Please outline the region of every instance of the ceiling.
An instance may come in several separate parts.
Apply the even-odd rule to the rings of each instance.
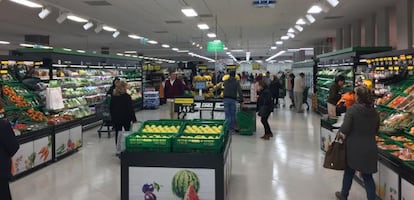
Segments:
[[[305,30],[297,35],[294,39],[288,41],[277,50],[269,50],[272,45],[294,25],[298,18],[304,16],[306,11],[319,0],[278,0],[275,8],[253,8],[251,0],[106,0],[97,2],[93,0],[47,0],[37,1],[52,8],[52,13],[42,21],[37,15],[41,10],[26,7],[4,0],[0,2],[0,40],[10,41],[12,45],[0,45],[0,52],[18,48],[18,44],[23,42],[25,34],[50,35],[50,45],[54,47],[78,49],[83,49],[89,51],[100,51],[101,47],[109,47],[111,53],[123,52],[127,50],[134,50],[147,56],[183,60],[192,60],[187,53],[179,53],[161,47],[161,44],[168,44],[172,47],[188,50],[197,54],[213,58],[217,56],[212,53],[207,53],[205,48],[206,42],[211,40],[206,35],[207,31],[202,31],[197,28],[197,24],[201,22],[207,23],[210,27],[209,32],[215,32],[217,27],[217,39],[222,40],[229,49],[244,49],[243,53],[232,53],[236,57],[245,57],[245,52],[250,51],[253,57],[261,57],[265,59],[275,54],[282,48],[289,48],[312,47],[319,41],[329,37],[334,37],[336,28],[364,17],[381,7],[394,4],[395,0],[340,0],[340,4],[336,8],[332,8],[326,13],[315,15],[317,21],[313,24],[304,26]],[[69,11],[92,21],[107,24],[122,31],[118,38],[112,38],[112,33],[104,31],[96,34],[93,27],[87,31],[82,29],[82,24],[67,20],[60,24],[55,21],[61,11]],[[130,32],[159,42],[157,45],[144,45],[127,37]],[[187,18],[180,12],[183,6],[189,6],[195,9],[200,17]],[[92,1],[110,5],[94,6],[90,5],[85,1]],[[224,52],[217,54],[218,58],[229,58]],[[192,45],[193,41],[205,47],[200,49]],[[327,4],[325,0],[320,0],[320,2]],[[324,19],[333,17],[337,19]]]

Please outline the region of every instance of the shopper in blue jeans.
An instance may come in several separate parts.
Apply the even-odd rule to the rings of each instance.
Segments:
[[[239,99],[239,103],[243,101],[243,97],[241,88],[240,83],[236,80],[235,75],[235,71],[230,71],[230,77],[228,80],[224,81],[224,93],[223,97],[224,97],[223,101],[224,105],[225,119],[227,120],[228,124],[228,128],[229,132],[233,134],[235,132],[236,114],[236,107],[237,99]]]
[[[347,109],[344,121],[339,131],[344,134],[346,149],[346,156],[347,166],[344,172],[341,192],[336,192],[335,194],[338,199],[343,200],[347,200],[348,198],[354,176],[356,171],[360,172],[362,176],[368,200],[376,200],[375,188],[376,189],[372,174],[377,172],[377,164],[378,160],[377,153],[377,147],[375,137],[377,135],[379,127],[379,117],[373,105],[373,100],[371,91],[365,87],[357,87],[355,90],[356,103]]]

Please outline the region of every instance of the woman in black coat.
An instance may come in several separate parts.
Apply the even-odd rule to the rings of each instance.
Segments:
[[[131,97],[127,92],[127,88],[128,86],[126,82],[122,81],[118,81],[114,90],[110,103],[110,110],[111,118],[115,132],[115,142],[117,145],[118,133],[124,128],[125,131],[129,131],[131,127],[131,123],[133,123],[137,121],[134,110],[132,105],[132,101]]]
[[[19,144],[10,125],[8,121],[4,120],[0,120],[0,200],[11,200],[11,195],[9,186],[9,182],[12,175],[11,172],[11,160],[12,156],[16,153],[19,148]]]
[[[272,93],[265,82],[262,79],[259,83],[259,96],[257,105],[258,113],[261,118],[261,121],[263,125],[265,130],[265,134],[261,137],[262,139],[269,140],[270,137],[273,137],[273,134],[271,130],[269,125],[268,120],[270,114],[273,110],[273,105]]]
[[[378,160],[377,153],[377,147],[375,137],[377,135],[379,127],[379,116],[373,106],[373,101],[371,91],[365,87],[357,87],[355,90],[356,103],[347,109],[344,121],[340,129],[340,130],[345,136],[347,166],[344,172],[341,192],[336,192],[336,196],[340,199],[347,199],[352,183],[355,171],[359,171],[363,178],[368,200],[375,200],[376,198],[375,189],[376,191],[375,183],[372,176],[373,173],[377,172],[377,164]]]
[[[277,108],[279,104],[278,100],[279,98],[279,91],[281,87],[280,81],[278,77],[276,76],[278,75],[274,75],[273,81],[271,82],[270,89],[271,90],[274,104],[276,107]]]

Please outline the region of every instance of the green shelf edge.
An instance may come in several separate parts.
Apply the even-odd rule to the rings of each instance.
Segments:
[[[339,55],[347,53],[358,52],[369,52],[367,53],[378,51],[391,51],[392,49],[392,47],[349,47],[351,48],[347,48],[340,50],[331,52],[323,54],[317,56],[318,59],[332,56]]]

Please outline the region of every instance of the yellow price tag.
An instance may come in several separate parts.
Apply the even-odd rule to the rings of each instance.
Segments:
[[[400,70],[399,69],[399,66],[395,66],[394,69],[396,71]]]
[[[194,98],[176,98],[174,101],[175,104],[193,104],[194,102]]]
[[[388,70],[392,71],[394,69],[392,68],[394,67],[390,66],[389,65]]]
[[[413,70],[414,68],[413,66],[408,66],[407,69],[409,70]]]
[[[8,70],[0,70],[0,74],[8,74]]]
[[[407,54],[406,59],[412,59],[414,57],[412,55],[408,55]]]
[[[395,61],[398,61],[399,58],[397,57],[393,57],[394,62]]]
[[[4,65],[8,65],[9,62],[7,61],[1,61],[1,64]]]

